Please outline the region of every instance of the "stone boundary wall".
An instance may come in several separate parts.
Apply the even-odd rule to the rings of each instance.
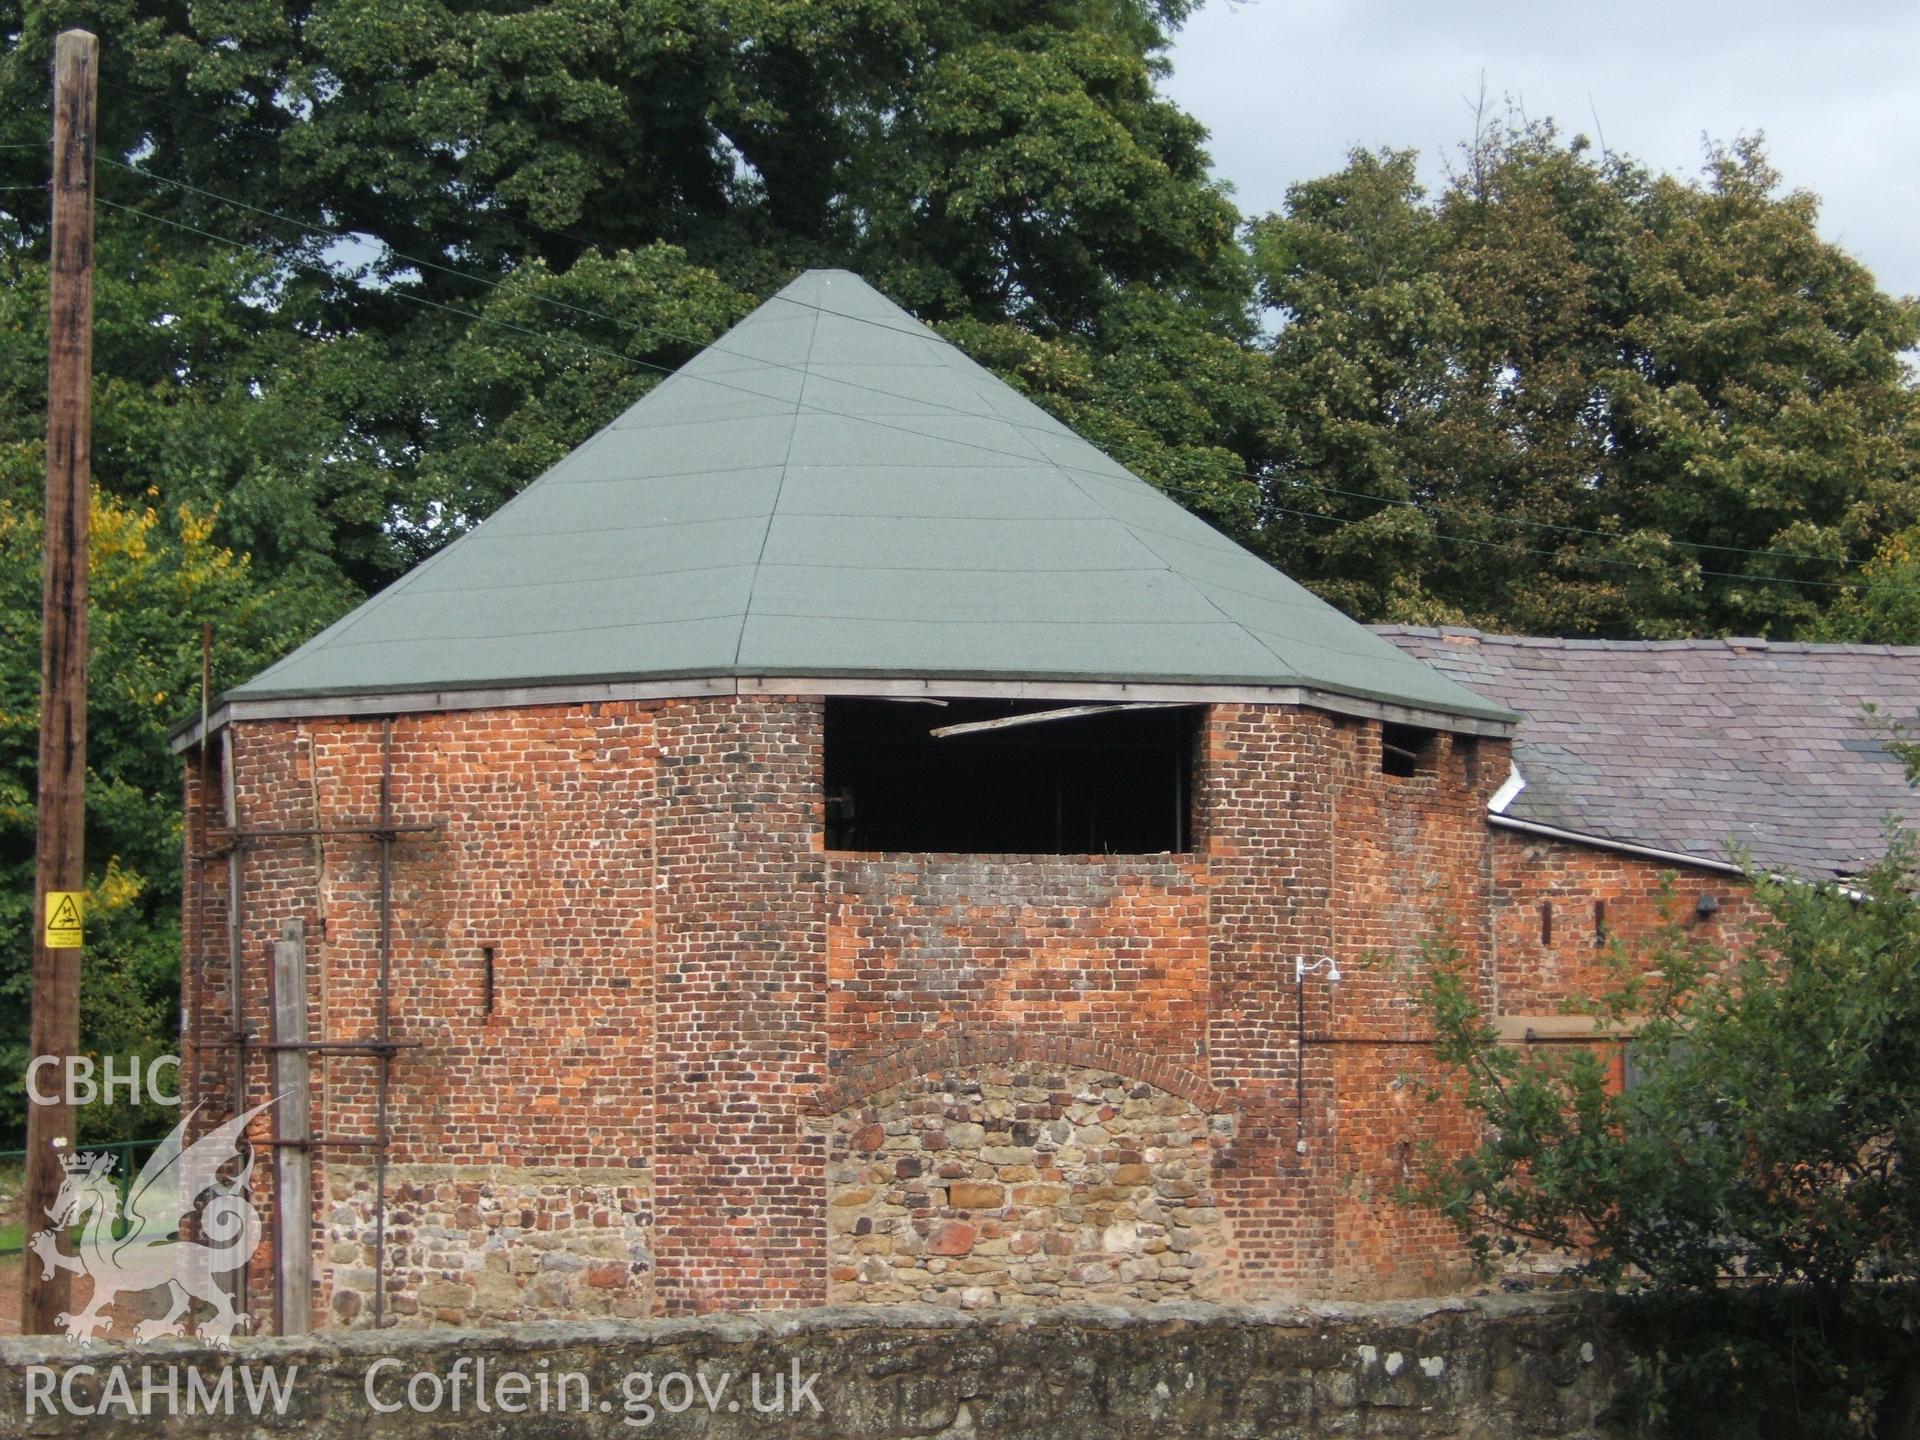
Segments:
[[[239,1340],[228,1355],[177,1342],[73,1348],[63,1340],[0,1338],[0,1434],[28,1436],[191,1435],[219,1440],[287,1434],[404,1440],[643,1436],[780,1437],[830,1440],[1109,1440],[1115,1436],[1195,1437],[1470,1436],[1482,1440],[1606,1435],[1599,1420],[1622,1370],[1621,1352],[1594,1297],[1560,1296],[1291,1307],[1170,1303],[1132,1310],[1077,1305],[1023,1314],[919,1306],[827,1308],[638,1322],[532,1323],[495,1330],[332,1332],[300,1339]],[[189,1368],[213,1388],[226,1365],[239,1372],[232,1394],[276,1366],[288,1399],[279,1413],[189,1413]],[[764,1405],[783,1378],[782,1414],[754,1413],[752,1376]],[[479,1410],[473,1377],[480,1365],[493,1405]],[[536,1379],[531,1390],[500,1389],[510,1372]],[[458,1409],[448,1397],[454,1376],[465,1374]],[[547,1376],[548,1408],[537,1410],[538,1381]]]

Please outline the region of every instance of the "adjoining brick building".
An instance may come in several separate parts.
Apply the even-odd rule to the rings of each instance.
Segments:
[[[1845,879],[1866,869],[1885,852],[1889,822],[1920,828],[1920,803],[1898,756],[1887,747],[1888,725],[1920,719],[1920,648],[1783,642],[1752,638],[1633,642],[1491,635],[1469,629],[1378,626],[1376,633],[1523,716],[1512,745],[1513,778],[1488,807],[1489,855],[1496,954],[1495,1003],[1511,1036],[1579,1033],[1580,1022],[1557,1012],[1564,998],[1603,986],[1607,936],[1640,936],[1660,924],[1663,895],[1671,918],[1736,949],[1752,937],[1757,919],[1742,867],[1817,880]]]
[[[1421,1141],[1465,1138],[1460,1112],[1420,1098],[1431,1068],[1413,998],[1420,941],[1442,933],[1467,954],[1487,1004],[1523,1016],[1553,1008],[1541,938],[1507,932],[1547,894],[1615,899],[1607,923],[1639,920],[1622,898],[1689,856],[1488,826],[1512,798],[1514,711],[1416,656],[1424,637],[1372,635],[1180,509],[849,275],[809,272],[469,534],[264,674],[222,696],[206,727],[185,731],[189,828],[184,1038],[189,1099],[225,1114],[309,1069],[307,1126],[278,1106],[274,1167],[302,1219],[278,1214],[249,1296],[265,1318],[290,1274],[311,1273],[314,1324],[421,1323],[920,1299],[962,1304],[1409,1292],[1447,1283],[1458,1251],[1445,1224],[1392,1202]],[[301,1329],[299,1287],[278,1323]]]

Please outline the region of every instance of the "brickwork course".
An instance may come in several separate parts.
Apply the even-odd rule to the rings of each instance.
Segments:
[[[811,275],[687,368],[720,398],[671,381],[444,555],[216,706],[207,734],[183,730],[189,839],[183,1084],[209,1118],[270,1099],[267,958],[290,921],[303,927],[310,1034],[335,1042],[392,1036],[391,1062],[348,1048],[312,1061],[314,1325],[405,1326],[923,1301],[953,1307],[1390,1297],[1446,1291],[1465,1273],[1450,1226],[1393,1198],[1424,1144],[1470,1144],[1470,1119],[1442,1090],[1417,1002],[1424,942],[1456,946],[1484,1004],[1521,1044],[1566,1038],[1562,1001],[1598,980],[1606,944],[1648,934],[1668,907],[1730,941],[1752,933],[1752,902],[1724,859],[1508,815],[1529,731],[1520,687],[1468,687],[1334,612],[1113,465],[850,277]],[[910,813],[933,770],[962,753],[1096,767],[1059,783],[1051,824],[1089,827],[1085,853],[835,849],[853,792],[828,778],[842,706],[885,702],[927,719],[994,713],[984,739],[923,754],[889,798]],[[640,603],[676,564],[698,571],[722,628]],[[1169,825],[1164,846],[1110,854],[1098,826],[1130,803]],[[1091,574],[1129,568],[1172,629],[1114,607]],[[1170,749],[1123,728],[1148,703],[1185,718]],[[272,1325],[271,1242],[247,1275],[248,1304]],[[578,543],[574,565],[528,575],[551,543]],[[596,523],[633,544],[557,540]],[[255,1198],[272,1219],[271,1166],[256,1166]],[[600,578],[595,601],[544,593]]]
[[[1369,757],[1379,724],[1286,707],[1214,706],[1200,726],[1209,771],[1196,789],[1209,849],[1184,856],[874,856],[825,852],[821,841],[820,700],[757,696],[406,715],[392,721],[395,822],[440,828],[393,842],[392,1017],[406,1048],[393,1061],[386,1281],[396,1322],[407,1324],[597,1312],[636,1300],[661,1313],[823,1303],[834,1293],[833,1201],[852,1135],[905,1122],[912,1093],[989,1094],[959,1105],[955,1151],[985,1156],[964,1178],[1004,1187],[1003,1205],[939,1203],[968,1225],[1005,1223],[1016,1190],[1102,1215],[1092,1254],[1134,1256],[1155,1181],[1205,1197],[1222,1239],[1194,1278],[1202,1295],[1370,1294],[1440,1287],[1449,1275],[1438,1228],[1402,1217],[1384,1192],[1435,1117],[1409,1101],[1410,961],[1432,925],[1485,955],[1491,932],[1483,801],[1448,752],[1435,776],[1387,777]],[[375,841],[347,838],[261,840],[242,850],[243,957],[262,956],[290,915],[307,923],[310,1010],[319,1034],[371,1034],[378,1004]],[[233,724],[226,733],[242,827],[341,830],[378,811],[382,720],[337,718]],[[363,1324],[370,1313],[369,1166],[360,1153],[321,1151],[315,1165],[319,1303],[329,1324]],[[369,1136],[377,1125],[373,1059],[339,1054],[316,1064],[313,1126],[321,1135]],[[1091,1152],[1042,1166],[1034,1142],[1049,1125],[1115,1104],[1138,1123],[1176,1121],[1174,1141],[1097,1123]],[[189,1035],[231,1033],[225,927],[211,926]],[[189,1061],[191,1100],[230,1107],[230,1051],[212,1042]],[[1090,1298],[1161,1298],[1182,1284],[1115,1266],[1112,1278],[1069,1283]],[[1303,1062],[1294,956],[1332,954],[1344,968],[1339,992],[1309,977]],[[1285,770],[1287,791],[1321,798],[1272,826],[1264,778]],[[245,1007],[258,1027],[266,1005],[264,965],[243,963]],[[254,1059],[246,1102],[268,1098],[268,1075]],[[1350,889],[1330,872],[1341,861],[1369,869]],[[1411,815],[1403,834],[1380,833],[1386,815]]]

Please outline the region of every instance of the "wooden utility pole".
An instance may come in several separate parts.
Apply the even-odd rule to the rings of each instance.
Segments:
[[[84,848],[88,645],[88,553],[90,482],[92,295],[97,43],[93,34],[72,29],[57,36],[54,60],[48,422],[44,538],[43,627],[36,846],[36,913],[31,1025],[32,1055],[60,1057],[60,1065],[41,1071],[41,1088],[60,1091],[54,1103],[29,1103],[25,1218],[30,1231],[44,1226],[63,1177],[62,1158],[72,1152],[75,1119],[66,1098],[67,1058],[77,1054]],[[22,1329],[27,1334],[52,1333],[70,1304],[69,1271],[57,1270],[46,1280],[38,1263],[24,1266]]]

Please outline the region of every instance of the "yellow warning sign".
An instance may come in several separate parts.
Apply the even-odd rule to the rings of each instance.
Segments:
[[[48,949],[82,948],[82,892],[48,892],[46,898],[45,944]]]

